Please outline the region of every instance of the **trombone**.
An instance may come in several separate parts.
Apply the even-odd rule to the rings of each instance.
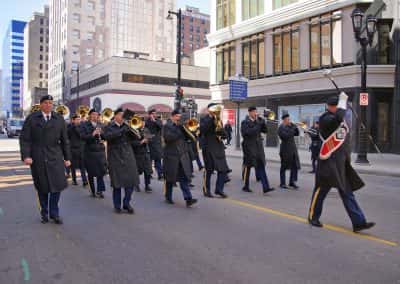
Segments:
[[[184,123],[183,128],[188,136],[195,142],[197,142],[197,138],[196,137],[193,133],[197,132],[199,128],[200,127],[199,122],[196,118],[190,118]]]
[[[90,110],[88,106],[84,105],[80,105],[77,110],[76,113],[76,114],[80,116],[81,119],[87,119],[88,115]]]
[[[111,122],[114,115],[114,113],[112,109],[110,108],[105,108],[101,113],[100,118],[101,119],[99,119],[102,124],[109,124]]]
[[[273,111],[269,109],[265,109],[264,112],[264,118],[265,118],[267,122],[278,123],[280,123],[280,121],[276,119],[276,113]],[[318,133],[317,131],[313,129],[308,127],[306,123],[302,122],[292,122],[292,124],[293,124],[300,128],[306,133],[317,135],[318,135]]]

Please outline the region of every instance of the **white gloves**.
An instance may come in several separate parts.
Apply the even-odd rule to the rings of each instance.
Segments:
[[[347,109],[347,105],[348,97],[345,92],[342,91],[339,96],[338,108],[344,109],[345,110]]]

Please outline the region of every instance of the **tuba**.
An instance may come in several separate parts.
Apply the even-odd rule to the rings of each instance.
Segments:
[[[223,131],[223,125],[221,117],[222,113],[222,106],[220,105],[215,105],[208,108],[208,111],[214,116],[215,130],[216,132],[220,132]],[[222,141],[222,137],[217,135],[218,140],[221,141]]]
[[[112,109],[110,108],[105,108],[102,112],[100,118],[100,122],[103,124],[109,124],[111,121],[114,115],[114,113]]]
[[[88,115],[90,110],[88,106],[84,105],[80,105],[77,110],[76,113],[78,115],[82,118],[80,119],[87,119]]]
[[[33,113],[37,111],[40,111],[40,104],[36,104],[32,106],[30,110],[30,113]]]
[[[62,117],[63,115],[64,120],[67,120],[68,119],[70,115],[70,111],[68,107],[65,105],[61,105],[63,104],[59,105],[55,108],[55,112],[61,115]]]

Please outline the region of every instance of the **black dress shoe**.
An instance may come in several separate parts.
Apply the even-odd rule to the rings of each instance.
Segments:
[[[222,192],[216,192],[214,193],[224,199],[229,197],[224,193]]]
[[[135,187],[135,191],[137,192],[141,192],[141,190],[140,186],[136,186],[138,187]]]
[[[204,166],[201,166],[199,169],[199,171],[202,171],[204,168]]]
[[[114,208],[114,212],[117,214],[121,214],[122,212],[123,211],[119,208]]]
[[[128,206],[123,206],[123,209],[129,214],[134,214],[135,212],[133,208],[133,206],[132,208],[129,204]]]
[[[175,183],[177,182],[173,183],[173,187],[178,187],[177,183]]]
[[[211,198],[215,198],[213,197],[215,196],[210,193],[206,193],[205,192],[204,197]]]
[[[145,188],[145,192],[148,193],[152,193],[153,191],[151,187],[150,186],[146,186]]]
[[[316,172],[314,171],[310,171],[307,173],[313,174]]]
[[[323,227],[323,224],[318,220],[308,220],[309,224],[315,227],[319,227],[319,228]]]
[[[94,198],[96,198],[96,194],[95,193],[91,193],[91,197]]]
[[[275,188],[271,187],[267,189],[263,189],[263,193],[266,193],[271,192],[275,190]]]
[[[72,183],[75,187],[76,186],[78,185],[77,181],[73,181]]]
[[[187,200],[186,203],[186,207],[190,207],[199,201],[196,199],[189,199],[191,200]]]
[[[49,222],[49,218],[46,216],[42,216],[41,219],[41,223],[44,224],[48,223]]]
[[[230,178],[226,178],[224,182],[224,183],[228,183],[232,180]]]
[[[51,218],[54,222],[54,223],[59,225],[63,224],[63,221],[61,217],[57,216],[55,217],[50,217],[50,220]]]
[[[299,189],[299,188],[295,183],[292,183],[288,185],[294,189]]]
[[[282,185],[281,183],[280,188],[285,189],[289,189],[289,187],[287,185],[283,184]]]
[[[250,192],[254,192],[249,188],[246,188],[244,187],[243,186],[242,191],[252,193]]]
[[[84,187],[88,186],[88,182],[83,182],[83,187]]]
[[[158,176],[158,180],[161,180],[159,181],[163,180],[163,175],[159,175],[161,176]]]
[[[103,199],[105,198],[103,192],[98,192],[97,195],[98,198]]]
[[[173,200],[169,199],[166,199],[165,201],[166,203],[171,205],[175,204]]]
[[[376,225],[375,224],[374,222],[366,222],[365,224],[353,226],[353,230],[354,232],[358,232],[364,230],[372,228],[372,227]]]

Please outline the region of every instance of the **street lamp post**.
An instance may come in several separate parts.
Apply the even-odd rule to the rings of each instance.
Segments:
[[[361,36],[362,32],[364,13],[357,7],[352,13],[352,20],[353,28],[356,40],[360,43],[361,47],[361,75],[360,98],[363,94],[368,101],[367,87],[366,83],[367,79],[367,46],[372,44],[374,35],[376,31],[376,26],[377,20],[373,15],[368,15],[366,19],[366,28],[367,36]],[[370,164],[367,158],[368,146],[368,138],[367,127],[363,127],[368,124],[366,123],[368,102],[365,104],[361,104],[361,98],[360,101],[360,114],[359,143],[359,147],[357,155],[356,163],[365,164]]]
[[[76,85],[77,90],[76,91],[77,95],[75,107],[75,110],[77,110],[80,104],[79,89],[80,83],[79,79],[80,81],[80,68],[78,64],[75,69],[72,70],[73,73],[75,71],[77,74],[77,87]]]
[[[177,83],[176,81],[177,86],[177,90],[180,90],[181,86],[181,44],[182,24],[182,10],[180,9],[177,11],[179,12],[169,11],[168,12],[167,20],[172,20],[172,15],[175,15],[177,18],[177,47],[176,62],[178,66],[177,77]],[[182,97],[178,94],[181,92],[177,91],[175,93],[175,109],[181,109],[181,103]]]

